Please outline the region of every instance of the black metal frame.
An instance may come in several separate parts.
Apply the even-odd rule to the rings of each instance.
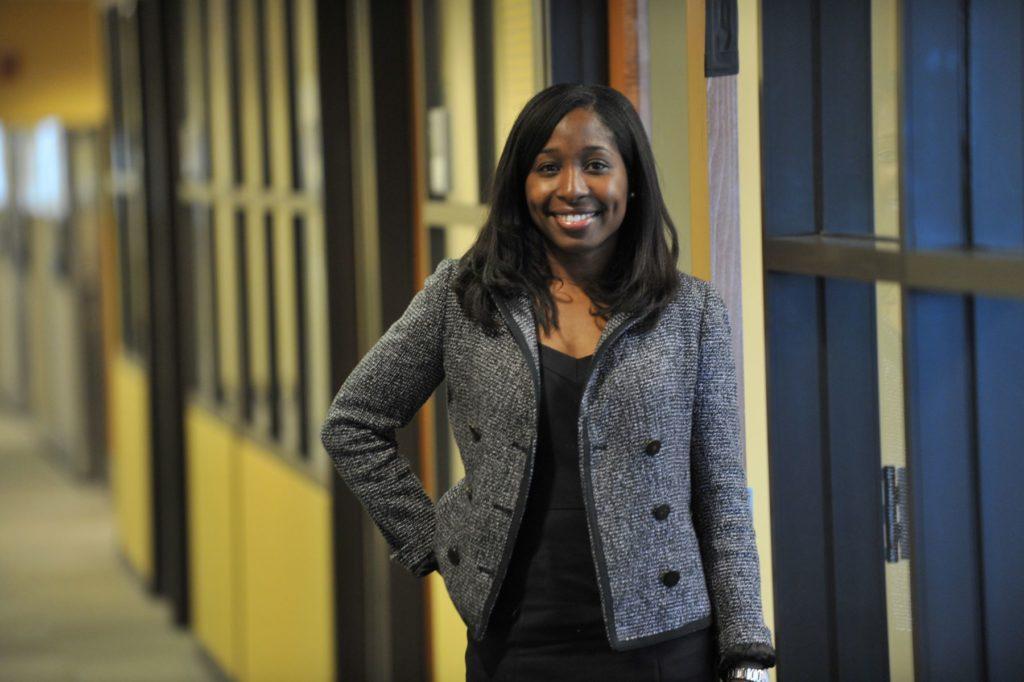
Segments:
[[[406,1],[400,4],[403,21],[395,22],[395,8],[387,3],[371,3],[370,19],[372,38],[373,100],[376,163],[377,167],[377,209],[381,282],[381,319],[384,330],[402,315],[417,288],[413,234],[416,198],[410,170],[415,167],[413,124],[413,90],[411,5]],[[401,605],[401,610],[392,609],[390,651],[404,653],[392,657],[391,678],[397,680],[425,680],[430,676],[426,666],[425,602],[422,582],[394,563],[390,563],[390,604]],[[414,472],[422,478],[418,419],[397,433],[399,448],[409,460]]]
[[[582,83],[607,85],[609,80],[608,31],[608,12],[606,0],[548,0],[549,14],[548,32],[544,37],[550,47],[551,69],[551,83]]]
[[[150,389],[151,449],[153,461],[153,481],[155,590],[169,599],[176,624],[184,625],[190,622],[186,469],[183,416],[184,363],[181,359],[189,352],[181,309],[187,303],[183,297],[180,273],[187,268],[187,251],[179,240],[178,215],[175,199],[178,170],[177,127],[183,116],[181,69],[175,66],[181,63],[181,9],[176,3],[146,0],[137,4],[145,155],[145,186],[150,279],[149,382]]]
[[[317,6],[319,90],[322,121],[323,186],[334,188],[324,194],[325,246],[331,285],[327,290],[328,324],[331,386],[340,386],[359,359],[356,306],[355,223],[352,207],[354,203],[354,172],[350,143],[350,132],[353,124],[350,51],[349,2],[320,2]],[[370,673],[366,653],[370,644],[366,634],[368,622],[364,595],[367,584],[362,549],[365,545],[363,509],[337,475],[330,478],[334,584],[334,611],[336,666],[336,679],[367,679]]]

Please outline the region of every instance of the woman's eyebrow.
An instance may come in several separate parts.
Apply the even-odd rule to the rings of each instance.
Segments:
[[[581,150],[585,153],[588,153],[594,151],[599,151],[610,152],[607,147],[600,145],[588,145]],[[538,154],[550,154],[554,155],[560,153],[560,149],[555,147],[548,147],[541,150]]]

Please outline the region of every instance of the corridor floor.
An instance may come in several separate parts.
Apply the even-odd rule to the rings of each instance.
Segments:
[[[220,678],[202,658],[197,645],[187,631],[173,626],[168,606],[148,593],[141,581],[131,574],[117,552],[109,492],[103,485],[77,482],[46,456],[30,421],[21,414],[0,409],[0,682],[68,681],[87,682],[216,680]]]

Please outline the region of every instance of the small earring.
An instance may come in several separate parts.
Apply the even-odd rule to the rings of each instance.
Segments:
[[[635,196],[635,192],[630,192],[628,196],[630,197],[628,198],[634,198]]]

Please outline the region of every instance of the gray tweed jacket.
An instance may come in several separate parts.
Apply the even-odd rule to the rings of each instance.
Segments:
[[[630,332],[635,320],[621,313],[606,321],[578,410],[579,460],[590,538],[609,644],[623,651],[668,639],[715,623],[721,660],[773,657],[769,632],[763,623],[759,587],[759,568],[740,452],[735,376],[727,310],[712,285],[680,272],[680,292],[649,333]],[[452,599],[474,639],[482,639],[509,563],[525,505],[533,467],[541,386],[535,317],[527,297],[494,298],[506,324],[497,336],[487,335],[464,315],[449,284],[459,261],[443,260],[405,311],[353,370],[335,396],[322,427],[322,441],[344,480],[368,511],[393,550],[391,558],[419,576],[438,568]],[[448,416],[467,473],[433,504],[407,461],[397,451],[395,429],[407,424],[443,379],[447,379]]]

